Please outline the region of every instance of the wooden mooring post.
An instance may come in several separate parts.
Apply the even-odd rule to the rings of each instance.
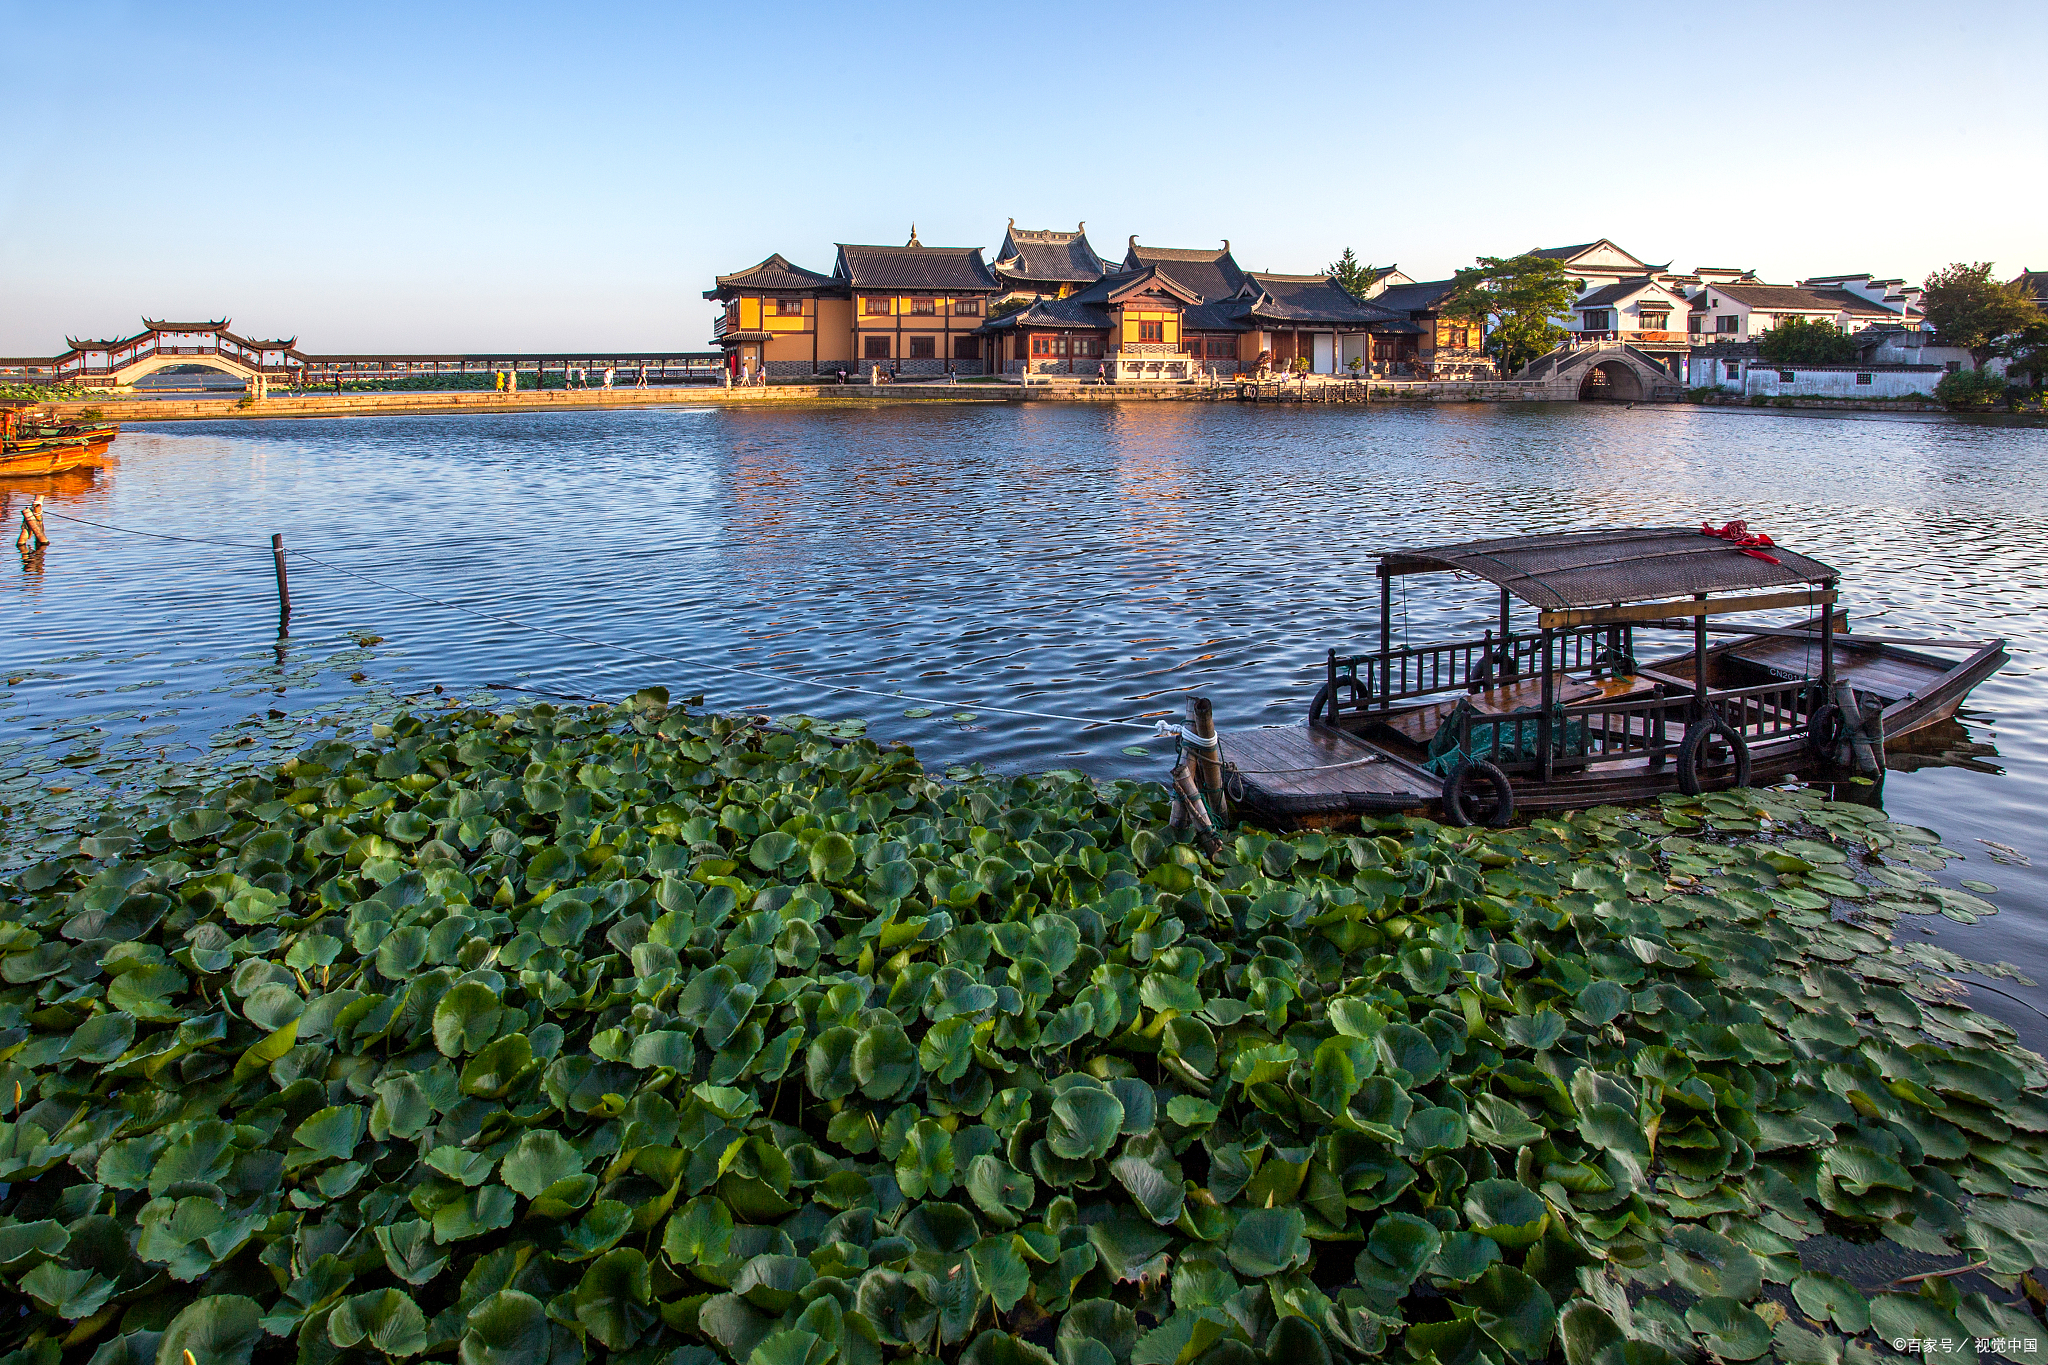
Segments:
[[[278,633],[280,637],[288,636],[291,610],[284,545],[281,533],[275,533],[271,536],[278,601]]]
[[[1194,767],[1211,810],[1219,820],[1227,817],[1227,799],[1224,789],[1223,771],[1213,718],[1213,707],[1208,698],[1192,696],[1188,702],[1188,730],[1198,738],[1207,742],[1206,747],[1199,744],[1190,746],[1194,760]]]

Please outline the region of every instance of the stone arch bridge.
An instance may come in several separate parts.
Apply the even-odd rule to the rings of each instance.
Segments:
[[[1683,385],[1651,355],[1625,343],[1607,342],[1561,347],[1535,359],[1517,375],[1517,380],[1540,383],[1555,391],[1550,395],[1559,400],[1648,402],[1653,401],[1676,401],[1683,397]]]

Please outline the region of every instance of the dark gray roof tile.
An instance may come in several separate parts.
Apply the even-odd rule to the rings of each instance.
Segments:
[[[833,276],[854,288],[920,290],[995,291],[998,285],[981,256],[982,249],[915,246],[892,247],[869,245],[839,244]]]

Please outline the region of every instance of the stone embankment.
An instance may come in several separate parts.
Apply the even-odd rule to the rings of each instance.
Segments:
[[[1113,385],[1037,379],[1027,387],[1002,383],[863,385],[771,385],[762,389],[670,386],[644,389],[586,390],[307,393],[303,396],[158,398],[86,398],[47,405],[59,418],[76,418],[88,409],[97,409],[107,420],[125,423],[166,420],[235,420],[417,414],[530,412],[535,410],[661,407],[728,404],[1079,401],[1229,401],[1237,387],[1144,383]],[[1478,402],[1567,401],[1578,395],[1555,382],[1509,381],[1376,381],[1369,386],[1372,402]],[[1279,401],[1296,401],[1291,384]],[[1274,401],[1269,383],[1265,402]]]

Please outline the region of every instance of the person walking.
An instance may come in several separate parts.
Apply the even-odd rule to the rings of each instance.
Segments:
[[[603,389],[610,392],[614,387],[615,367],[608,366],[603,373]]]

